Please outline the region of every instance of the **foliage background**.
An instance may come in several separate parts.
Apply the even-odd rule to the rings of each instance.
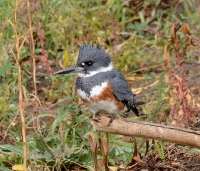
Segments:
[[[14,166],[23,164],[23,141],[21,131],[22,127],[19,103],[19,86],[21,86],[22,90],[27,143],[27,161],[29,170],[62,170],[83,169],[94,170],[94,156],[88,136],[90,135],[93,139],[101,138],[105,143],[109,138],[110,146],[107,164],[114,166],[113,170],[119,166],[130,162],[134,151],[133,140],[128,141],[123,137],[112,135],[107,136],[102,133],[94,132],[90,123],[92,116],[76,94],[75,87],[76,76],[56,77],[52,75],[53,71],[76,64],[79,47],[84,41],[91,44],[98,44],[110,54],[116,68],[124,74],[133,92],[147,103],[140,110],[141,116],[139,120],[143,120],[195,129],[199,130],[199,84],[200,80],[199,67],[200,56],[199,47],[199,10],[197,1],[176,1],[154,0],[140,1],[100,0],[96,1],[88,0],[62,0],[58,1],[52,0],[31,0],[29,8],[26,0],[16,1],[18,5],[14,1],[0,0],[0,90],[0,169],[9,170]],[[139,150],[145,162],[148,157],[158,153],[160,158],[159,162],[163,162],[164,149],[170,145],[166,143],[160,147],[149,142],[153,147],[147,155],[143,146]],[[179,49],[177,50],[173,30],[177,31]],[[15,30],[19,37],[20,48],[17,50]],[[96,155],[98,162],[103,157],[99,148]],[[19,84],[19,66],[22,70],[22,85]],[[199,153],[198,149],[185,149],[193,154]],[[184,95],[180,100],[180,92],[177,84]],[[20,60],[16,60],[16,55],[19,51]],[[142,143],[144,139],[137,139],[138,144]],[[132,116],[128,119],[138,119]],[[16,8],[16,21],[14,16]],[[181,57],[179,60],[177,52]]]

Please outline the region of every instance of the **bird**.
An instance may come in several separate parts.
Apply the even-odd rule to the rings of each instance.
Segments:
[[[113,63],[108,53],[107,53],[98,45],[94,46],[83,42],[80,48],[76,65],[56,72],[53,74],[57,75],[62,74],[77,73],[78,77],[76,81],[76,89],[81,98],[86,104],[87,106],[95,116],[95,117],[99,117],[99,114],[103,112],[111,116],[109,122],[106,126],[110,126],[114,119],[116,114],[120,113],[129,112],[131,109],[135,114],[136,116],[140,116],[136,105],[141,105],[145,103],[142,100],[136,99],[124,77],[119,71],[114,68]]]

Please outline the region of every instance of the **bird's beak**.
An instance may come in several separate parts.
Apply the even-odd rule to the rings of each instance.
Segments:
[[[73,72],[78,73],[84,70],[84,68],[76,66],[74,66],[72,67],[66,68],[66,69],[55,72],[54,75],[62,74],[66,74],[73,73]]]

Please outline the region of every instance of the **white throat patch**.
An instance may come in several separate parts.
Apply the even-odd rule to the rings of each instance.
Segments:
[[[83,72],[77,73],[79,77],[88,77],[92,76],[101,72],[105,72],[110,71],[113,69],[112,61],[107,67],[102,67],[95,71],[92,71],[87,74],[81,73]]]

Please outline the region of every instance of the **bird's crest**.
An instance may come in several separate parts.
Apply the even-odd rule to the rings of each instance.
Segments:
[[[111,61],[111,60],[108,54],[102,49],[101,48],[99,44],[95,46],[92,46],[86,43],[83,43],[80,48],[79,53],[78,59],[77,63],[79,63],[91,60],[93,61],[97,61],[101,60],[104,61],[104,62],[109,64]]]

